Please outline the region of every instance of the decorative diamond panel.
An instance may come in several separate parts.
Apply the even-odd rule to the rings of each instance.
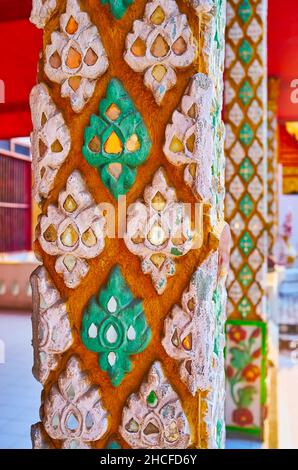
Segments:
[[[238,103],[235,103],[233,107],[230,112],[229,116],[230,120],[234,125],[238,127],[242,121],[243,119],[243,113]]]
[[[248,64],[251,61],[253,53],[253,50],[250,44],[247,40],[244,40],[241,45],[238,51],[240,59],[241,59],[244,64]]]
[[[248,286],[250,285],[253,279],[253,274],[249,266],[246,264],[240,271],[238,277],[243,286],[247,287]]]
[[[243,0],[240,4],[238,8],[238,14],[241,19],[244,22],[242,23],[247,23],[250,19],[253,13],[253,11],[249,0]]]
[[[239,209],[242,214],[247,218],[248,218],[254,209],[254,204],[249,194],[246,194],[240,201],[239,205]]]
[[[191,222],[188,214],[184,211],[182,202],[178,202],[175,190],[168,185],[163,169],[159,169],[155,174],[151,185],[146,187],[144,194],[144,202],[138,201],[128,210],[127,227],[127,231],[125,235],[125,243],[130,252],[140,256],[142,261],[142,271],[146,274],[150,274],[156,291],[160,294],[164,292],[167,286],[167,278],[175,275],[176,268],[175,260],[187,254],[192,248],[196,239],[200,235],[194,233],[191,229]]]
[[[52,370],[55,370],[59,362],[60,356],[69,349],[73,342],[73,337],[69,318],[67,310],[68,310],[66,301],[62,299],[58,291],[55,287],[48,273],[45,268],[41,266],[34,271],[31,277],[31,283],[33,295],[33,311],[32,318],[33,334],[34,360],[33,373],[36,379],[44,385]]]
[[[76,170],[68,177],[65,189],[60,192],[58,200],[58,205],[49,205],[45,215],[40,216],[39,233],[38,239],[44,251],[49,254],[56,257],[55,270],[63,276],[65,284],[72,289],[78,286],[89,271],[88,259],[93,259],[103,251],[105,243],[105,233],[106,221],[99,206],[96,206],[92,197],[88,190],[80,172]]]
[[[234,269],[235,267],[236,271],[241,265],[242,263],[242,258],[241,253],[240,253],[238,248],[236,247],[232,252],[230,262]]]
[[[236,201],[237,200],[242,196],[242,195],[245,189],[243,184],[241,180],[237,174],[230,185],[231,196],[232,195]]]
[[[234,162],[239,165],[241,163],[245,156],[245,152],[243,147],[239,141],[237,141],[231,150],[231,155]],[[233,172],[234,174],[234,171]]]
[[[273,256],[274,248],[278,234],[278,223],[279,225],[278,216],[278,184],[279,186],[278,177],[278,131],[277,112],[279,89],[279,80],[275,78],[269,78],[268,85],[268,207],[268,235],[269,239],[268,242],[269,246],[268,247],[269,255]]]
[[[61,95],[70,99],[71,105],[73,110],[78,113],[83,109],[86,103],[94,93],[96,82],[106,71],[109,64],[97,27],[93,25],[87,13],[82,11],[77,0],[67,0],[66,11],[60,18],[60,28],[51,34],[51,43],[46,47],[45,54],[45,72],[49,79],[61,85]]]
[[[126,194],[135,182],[137,175],[137,167],[144,163],[149,154],[151,147],[151,141],[149,135],[142,118],[119,80],[114,79],[109,82],[106,93],[106,97],[99,102],[99,116],[95,115],[91,115],[90,124],[85,130],[85,141],[82,151],[84,156],[90,165],[98,169],[103,183],[106,186],[116,199],[121,195]]]
[[[248,299],[247,297],[243,297],[241,301],[238,305],[238,312],[240,315],[240,317],[244,319],[248,317],[252,311],[252,307],[251,303]]]
[[[172,122],[166,126],[164,152],[168,160],[175,166],[185,166],[184,175],[185,182],[190,186],[197,197],[211,203],[212,193],[212,180],[214,176],[210,172],[210,168],[213,164],[215,151],[213,141],[212,134],[214,118],[213,105],[213,101],[215,97],[215,91],[213,87],[212,82],[205,74],[196,74],[191,80],[178,109],[175,110],[172,116]]]
[[[176,69],[186,68],[194,62],[196,55],[196,44],[189,26],[186,15],[180,13],[178,6],[174,0],[152,0],[147,3],[144,16],[143,21],[137,20],[133,23],[133,31],[127,37],[125,59],[129,66],[136,72],[144,73],[144,83],[151,90],[154,95],[156,102],[160,105],[167,91],[173,87],[177,83]]]
[[[243,219],[240,214],[241,213],[236,213],[235,217],[232,219],[230,223],[231,229],[236,236],[239,237],[245,226]]]
[[[111,381],[114,386],[119,386],[127,373],[131,372],[132,368],[130,356],[142,352],[148,345],[151,339],[151,332],[147,325],[142,303],[140,300],[134,298],[121,273],[119,266],[116,266],[110,274],[107,285],[99,292],[98,296],[91,299],[83,315],[81,334],[82,340],[85,346],[90,350],[99,354],[99,365],[102,370],[108,373]]]
[[[254,246],[252,239],[249,233],[249,232],[246,231],[241,238],[239,242],[239,246],[241,249],[244,255],[248,255],[252,250]]]
[[[263,33],[263,30],[260,24],[256,18],[253,18],[248,27],[247,32],[248,35],[253,42],[256,43],[258,42],[260,38]]]

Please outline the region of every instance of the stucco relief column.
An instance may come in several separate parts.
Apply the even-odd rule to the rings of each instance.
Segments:
[[[216,448],[224,446],[224,332],[226,295],[225,284],[229,261],[230,231],[224,220],[224,128],[221,117],[223,98],[224,38],[226,2],[222,0],[194,0],[189,3],[179,0],[102,1],[94,0],[34,0],[31,20],[44,31],[44,43],[39,66],[38,83],[31,93],[34,196],[41,209],[36,234],[35,250],[43,265],[32,275],[34,305],[33,318],[34,376],[44,385],[39,422],[32,427],[33,448]],[[111,234],[111,218],[114,214],[116,237]]]
[[[258,436],[262,436],[266,399],[265,380],[266,374],[266,280],[268,248],[267,235],[267,54],[266,30],[267,26],[267,0],[228,0],[227,8],[225,91],[226,155],[227,159],[226,172],[226,217],[230,224],[233,240],[230,274],[228,280],[228,309],[226,370],[227,374],[227,397],[226,416],[228,429],[244,431]]]

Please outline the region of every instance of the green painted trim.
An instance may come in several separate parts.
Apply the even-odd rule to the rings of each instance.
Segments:
[[[267,398],[266,376],[267,368],[267,336],[268,328],[266,323],[260,320],[250,320],[232,319],[227,321],[225,327],[225,332],[227,335],[227,328],[229,325],[244,326],[255,326],[261,329],[262,339],[261,343],[262,357],[261,369],[260,388],[260,406],[262,407],[266,404]],[[246,428],[235,426],[227,425],[226,429],[230,431],[237,431],[242,433],[253,434],[261,436],[263,431],[261,428]],[[227,348],[225,348],[225,357],[226,359]],[[262,415],[262,409],[261,411],[261,417]]]

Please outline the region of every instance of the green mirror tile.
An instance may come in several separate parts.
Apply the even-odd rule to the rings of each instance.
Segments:
[[[119,266],[116,266],[111,272],[106,286],[101,289],[98,295],[94,297],[89,301],[88,305],[83,314],[81,333],[82,342],[88,350],[99,353],[99,366],[105,372],[107,372],[113,385],[117,387],[122,381],[127,373],[132,370],[131,355],[137,354],[145,350],[151,339],[151,331],[147,324],[143,308],[142,302],[133,296],[121,273]]]

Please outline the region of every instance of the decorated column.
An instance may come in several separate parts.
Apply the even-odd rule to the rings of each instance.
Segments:
[[[230,223],[233,240],[233,249],[231,255],[231,267],[228,283],[228,308],[226,370],[227,374],[227,394],[226,417],[228,429],[239,430],[258,436],[262,436],[266,395],[265,385],[266,371],[266,304],[267,238],[266,224],[267,220],[267,103],[266,38],[267,4],[266,0],[228,0],[227,7],[225,93],[226,149],[227,164],[226,169],[226,216]]]
[[[268,170],[267,174],[268,180],[267,179],[268,187],[268,251],[269,257],[272,257],[274,253],[274,247],[278,237],[279,219],[279,179],[278,156],[278,145],[279,141],[278,132],[278,119],[277,115],[278,111],[278,98],[279,94],[280,80],[274,77],[269,77],[268,82]]]
[[[224,220],[224,129],[221,117],[222,106],[225,11],[225,0],[193,0],[189,3],[171,0],[126,1],[104,0],[34,0],[31,21],[44,30],[44,45],[39,66],[38,84],[31,93],[34,196],[41,209],[36,235],[35,250],[43,265],[32,274],[34,306],[33,317],[34,375],[43,385],[40,421],[32,427],[33,448],[216,448],[224,446],[224,334],[226,295],[225,286],[229,257],[230,231]]]

